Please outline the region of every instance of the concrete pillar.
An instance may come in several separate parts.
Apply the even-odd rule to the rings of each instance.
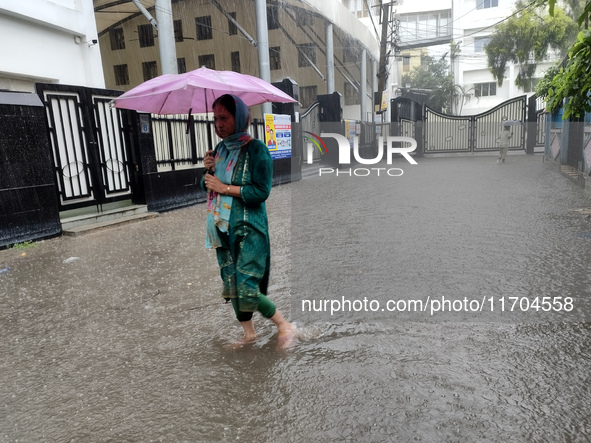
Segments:
[[[159,46],[162,74],[178,74],[178,66],[176,54],[172,9],[171,4],[171,0],[156,0],[155,4]]]
[[[260,78],[270,83],[270,66],[269,47],[266,0],[255,0],[256,28],[257,26],[257,46],[259,61]],[[261,106],[263,115],[272,113],[272,107],[271,103],[265,103]]]
[[[376,94],[378,85],[378,62],[376,59],[372,59],[372,74],[371,72],[372,80],[371,82],[372,86],[372,119],[375,123],[375,107],[377,104],[375,101]]]
[[[332,23],[328,23],[326,27],[326,50],[327,70],[326,74],[327,80],[327,93],[332,94],[335,90],[335,78],[334,71],[335,67],[334,62],[334,54],[333,31],[333,27]]]
[[[359,90],[360,96],[360,121],[367,121],[367,110],[366,106],[367,98],[367,51],[364,47],[361,54],[361,60],[360,91]]]

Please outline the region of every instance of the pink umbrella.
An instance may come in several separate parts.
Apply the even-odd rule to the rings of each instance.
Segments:
[[[264,80],[252,76],[231,71],[217,71],[203,67],[183,74],[165,74],[149,80],[126,92],[112,101],[114,107],[158,114],[180,114],[203,113],[210,111],[212,104],[217,97],[228,93],[240,97],[246,105],[250,106],[268,102],[278,102],[282,103],[297,102],[296,100]]]

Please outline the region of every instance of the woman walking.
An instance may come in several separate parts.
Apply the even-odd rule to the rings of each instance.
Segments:
[[[275,304],[266,296],[270,270],[270,244],[265,203],[270,193],[272,185],[272,159],[265,144],[246,133],[250,119],[250,110],[239,97],[227,94],[218,98],[213,104],[215,131],[222,140],[213,151],[208,151],[204,159],[204,166],[207,171],[202,180],[202,185],[208,193],[207,204],[206,248],[215,248],[223,284],[222,298],[230,299],[237,319],[243,328],[245,343],[254,340],[256,335],[252,317],[256,310],[277,326],[279,344],[287,347],[293,338],[295,329],[276,308]]]

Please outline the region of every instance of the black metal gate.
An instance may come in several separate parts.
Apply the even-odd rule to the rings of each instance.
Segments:
[[[60,211],[91,206],[96,206],[100,213],[104,204],[132,198],[130,158],[120,110],[110,107],[109,103],[113,97],[120,95],[121,91],[52,84],[37,84],[37,93],[45,104],[47,123],[59,198]]]

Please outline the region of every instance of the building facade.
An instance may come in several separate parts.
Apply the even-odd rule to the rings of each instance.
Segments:
[[[266,1],[271,83],[289,78],[297,82],[302,112],[315,101],[318,95],[339,92],[343,98],[343,114],[345,118],[360,118],[362,99],[371,110],[374,72],[378,56],[378,42],[374,35],[338,0],[324,2]],[[256,46],[257,24],[254,0],[230,1],[179,0],[171,3],[178,73],[190,71],[203,66],[218,70],[231,70],[260,77],[259,59]],[[107,22],[108,2],[94,2],[99,26],[99,39],[107,88],[126,91],[139,84],[162,73],[162,67],[159,60],[158,33],[146,14],[128,14],[120,20]],[[334,64],[334,91],[330,90],[329,57]],[[148,13],[154,15],[153,2],[143,1]],[[361,98],[362,81],[365,85],[365,97]],[[135,7],[130,2],[127,9]],[[331,35],[326,35],[330,25]]]
[[[400,84],[400,80],[407,67],[417,63],[421,54],[410,50],[420,47],[428,48],[428,54],[437,59],[446,55],[453,73],[455,84],[461,87],[464,94],[454,108],[453,113],[459,115],[474,115],[485,111],[507,100],[524,94],[531,95],[537,79],[542,78],[545,71],[559,59],[554,53],[547,62],[538,64],[532,85],[524,90],[515,85],[517,70],[513,64],[508,64],[506,76],[501,87],[498,85],[488,68],[485,48],[495,30],[495,26],[514,13],[516,2],[512,0],[452,0],[442,1],[429,0],[420,2],[404,2],[395,6],[397,25],[397,56],[391,65],[391,77],[390,86],[393,96],[396,89],[405,86]],[[457,46],[451,61],[451,42]]]
[[[35,82],[68,84],[102,88],[105,84],[92,0],[28,0],[24,1],[0,0],[0,89],[11,91],[35,92]]]

